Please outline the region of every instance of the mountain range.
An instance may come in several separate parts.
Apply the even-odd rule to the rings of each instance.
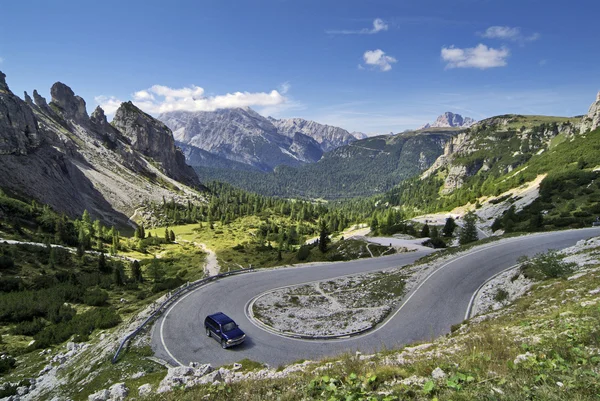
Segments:
[[[25,92],[23,100],[11,92],[5,80],[6,76],[0,71],[0,188],[12,195],[34,200],[73,217],[78,217],[87,209],[92,217],[120,227],[131,225],[138,209],[144,202],[158,202],[165,198],[185,202],[198,202],[204,200],[201,192],[204,188],[192,168],[186,165],[183,153],[177,149],[171,132],[164,124],[143,112],[131,103],[122,103],[110,125],[103,111],[99,106],[89,117],[85,101],[60,81],[52,86],[50,104],[34,89],[32,98]]]
[[[178,111],[161,114],[157,117],[173,130],[175,140],[184,149],[189,165],[212,167],[216,165],[226,165],[232,161],[239,168],[247,169],[237,164],[240,163],[260,171],[271,171],[278,166],[283,165],[298,167],[304,164],[317,162],[324,154],[336,148],[356,141],[362,134],[351,134],[344,129],[297,118],[280,120],[264,117],[248,107],[195,112]]]

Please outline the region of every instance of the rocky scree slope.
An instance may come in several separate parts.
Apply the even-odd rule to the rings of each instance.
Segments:
[[[98,107],[89,117],[87,113],[85,101],[64,84],[57,81],[51,88],[52,99],[50,104],[34,90],[33,99],[25,92],[25,102],[12,93],[6,83],[4,74],[0,72],[0,171],[0,188],[11,193],[36,200],[72,217],[80,216],[86,208],[93,218],[101,219],[105,224],[113,224],[120,227],[130,224],[129,218],[140,204],[146,201],[162,201],[162,197],[184,201],[204,201],[198,190],[203,188],[193,170],[185,164],[183,154],[175,148],[171,132],[161,123],[128,104],[123,104],[115,116],[114,125],[109,124],[102,109]]]
[[[163,113],[157,117],[171,128],[178,143],[200,149],[218,157],[219,164],[223,164],[226,159],[251,166],[254,170],[269,171],[280,165],[297,166],[318,161],[322,157],[323,153],[356,140],[356,138],[345,130],[300,119],[280,120],[263,117],[250,108],[242,108],[222,109],[214,111],[188,112],[183,111]],[[191,149],[186,154],[189,165],[213,167],[208,156]]]

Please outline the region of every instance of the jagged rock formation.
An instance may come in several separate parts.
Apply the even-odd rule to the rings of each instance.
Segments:
[[[0,188],[4,190],[37,200],[73,217],[78,217],[87,209],[93,217],[103,220],[105,224],[124,226],[130,223],[129,219],[140,205],[147,201],[161,202],[163,197],[183,202],[202,202],[204,197],[192,187],[203,189],[196,176],[190,174],[190,167],[181,164],[184,158],[181,152],[165,146],[164,153],[144,154],[136,149],[125,134],[108,123],[102,109],[98,108],[88,117],[84,100],[76,95],[69,87],[61,83],[54,84],[51,90],[52,98],[50,104],[34,89],[32,101],[28,95],[25,102],[11,92],[5,80],[5,75],[0,72],[0,165]],[[133,120],[128,123],[123,122],[120,127],[127,133],[136,131],[133,127],[137,120]],[[152,137],[147,144],[152,148],[158,147],[153,142],[156,138]],[[166,136],[171,135],[167,130],[160,133]],[[165,126],[154,120],[155,126]],[[162,146],[169,141],[163,138]],[[147,124],[152,127],[152,121],[148,120]]]
[[[459,114],[455,114],[451,112],[446,112],[439,116],[436,121],[430,124],[428,123],[418,129],[439,128],[445,128],[456,127],[467,128],[475,124],[476,122],[475,120],[469,117],[463,117]]]
[[[6,83],[4,74],[0,71],[0,155],[9,155],[14,154],[25,155],[32,151],[39,146],[40,142],[37,122],[32,111],[25,102],[13,95]]]
[[[170,112],[157,116],[172,130],[176,141],[183,144],[193,146],[219,157],[248,165],[263,171],[271,171],[278,165],[297,166],[318,161],[323,153],[356,140],[356,138],[343,129],[300,119],[280,120],[263,117],[250,108],[222,109],[210,112]],[[190,164],[195,165],[197,161],[187,158]],[[213,167],[206,164],[200,164],[200,166]]]
[[[175,147],[173,135],[167,126],[142,111],[130,102],[127,102],[122,104],[116,112],[112,122],[113,126],[124,134],[130,141],[132,148],[151,158],[155,161],[161,164],[163,171],[169,176],[179,181],[191,186],[198,187],[200,183],[197,176],[191,167],[186,165],[183,153]]]
[[[589,130],[593,130],[600,127],[600,92],[598,92],[596,100],[590,107],[588,114],[584,116],[582,121],[581,128],[581,134]]]

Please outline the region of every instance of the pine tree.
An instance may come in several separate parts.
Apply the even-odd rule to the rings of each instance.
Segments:
[[[115,285],[119,286],[123,286],[124,284],[124,273],[123,269],[121,265],[119,265],[114,268],[113,273],[113,281]]]
[[[102,252],[101,252],[98,258],[98,270],[103,273],[109,273],[110,271],[110,267],[107,263],[105,256],[106,255]]]
[[[324,254],[327,250],[327,245],[330,240],[329,239],[329,234],[328,228],[324,220],[322,219],[321,218],[319,225],[319,250]]]
[[[172,229],[171,231],[170,229],[170,240],[171,242],[175,242],[176,238],[175,234]]]
[[[430,237],[430,228],[427,223],[423,226],[423,227],[421,231],[420,236],[421,238]]]
[[[131,273],[132,279],[136,282],[140,283],[143,282],[143,277],[141,267],[138,261],[134,260],[131,265]]]
[[[165,228],[165,232],[164,237],[165,235],[165,240],[167,243],[170,242],[170,234],[168,228]]]
[[[155,256],[150,264],[149,271],[150,275],[155,283],[156,283],[160,282],[163,278],[164,274],[164,271],[162,266],[159,260]]]
[[[444,237],[450,237],[453,235],[455,228],[456,230],[457,225],[455,221],[452,217],[448,217],[446,220],[445,224],[442,231]]]
[[[469,212],[464,216],[463,221],[463,226],[461,229],[459,237],[459,244],[463,245],[477,241],[478,237],[476,225],[476,216],[473,212]]]

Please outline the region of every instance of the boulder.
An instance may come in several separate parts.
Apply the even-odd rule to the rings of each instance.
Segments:
[[[88,396],[88,401],[108,401],[110,397],[110,393],[108,389],[104,389],[99,391]]]
[[[432,373],[431,375],[434,380],[442,380],[446,378],[447,376],[447,375],[441,368],[437,367],[432,371]]]
[[[138,387],[138,394],[140,397],[144,397],[149,395],[152,391],[152,388],[150,384],[145,384]]]
[[[128,389],[125,385],[125,383],[116,383],[109,388],[110,396],[110,400],[113,401],[121,401],[123,400],[127,397],[128,393]]]

